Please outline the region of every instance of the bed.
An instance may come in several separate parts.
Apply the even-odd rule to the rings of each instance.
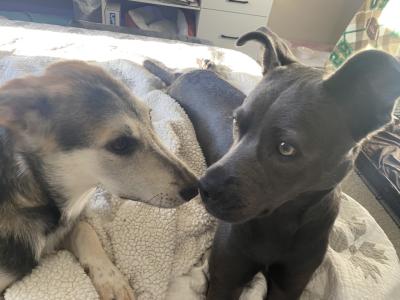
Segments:
[[[198,67],[199,60],[209,59],[229,70],[226,78],[247,95],[261,78],[261,68],[254,60],[236,51],[140,36],[12,21],[0,19],[0,85],[9,79],[28,74],[39,74],[48,64],[61,59],[78,59],[96,62],[122,81],[139,97],[151,107],[154,126],[162,141],[178,156],[188,164],[197,175],[201,175],[206,167],[190,121],[180,106],[163,91],[163,83],[140,66],[146,58],[158,60],[171,68],[183,70]],[[207,258],[217,221],[206,213],[198,198],[176,209],[161,209],[130,201],[122,201],[98,187],[91,194],[92,200],[85,216],[97,232],[107,252],[116,265],[128,279],[134,290],[138,299],[203,299],[207,284]],[[331,235],[329,248],[323,263],[314,275],[301,299],[397,299],[400,294],[400,265],[395,249],[383,231],[366,210],[353,199],[343,193],[340,212]],[[72,255],[66,251],[60,250],[48,255],[33,272],[11,286],[5,293],[5,300],[28,299],[52,300],[57,299],[99,299],[90,280]],[[261,300],[267,289],[265,280],[259,273],[246,289],[241,299]]]

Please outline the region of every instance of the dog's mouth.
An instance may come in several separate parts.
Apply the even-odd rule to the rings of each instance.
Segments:
[[[128,196],[123,194],[119,194],[121,195],[118,195],[118,197],[124,200],[134,201],[138,202],[142,202],[139,198],[135,197]]]
[[[245,206],[236,204],[232,205],[215,205],[208,203],[209,204],[204,203],[206,209],[211,215],[220,220],[231,223],[240,223],[245,221],[249,219],[246,213]]]
[[[248,221],[252,219],[261,218],[267,216],[272,213],[273,209],[269,208],[262,209],[256,210],[239,201],[235,201],[226,203],[221,204],[221,202],[203,202],[206,209],[211,215],[220,220],[230,223],[243,223]]]
[[[206,209],[211,215],[220,220],[226,222],[234,224],[243,223],[247,221],[252,218],[247,217],[241,210],[222,210],[224,211],[216,210],[210,210],[207,206]]]
[[[157,194],[150,198],[146,199],[141,198],[124,194],[119,194],[118,197],[123,200],[139,202],[144,203],[151,206],[168,209],[175,208],[187,202],[183,200],[178,198],[170,197],[166,194],[160,193],[161,194]]]

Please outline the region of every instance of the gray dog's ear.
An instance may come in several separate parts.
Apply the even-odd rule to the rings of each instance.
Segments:
[[[348,120],[353,137],[357,142],[370,133],[380,128],[391,121],[393,108],[397,98],[400,96],[400,64],[397,59],[383,51],[373,50],[368,50],[357,54],[347,61],[344,65],[328,78],[324,80],[323,84],[326,89],[341,105]]]
[[[265,27],[261,27],[255,31],[250,32],[245,34],[238,39],[236,43],[237,46],[241,46],[248,42],[248,41],[253,40],[260,42],[265,48],[263,58],[263,74],[272,69],[278,66],[282,66],[287,65],[293,63],[297,61],[295,57],[286,43],[279,37],[273,32],[269,29]]]

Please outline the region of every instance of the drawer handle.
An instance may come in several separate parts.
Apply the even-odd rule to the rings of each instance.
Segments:
[[[228,2],[230,2],[242,4],[248,4],[249,2],[250,1],[238,0],[228,0]]]
[[[225,39],[236,40],[240,37],[235,36],[231,36],[223,34],[221,34],[220,37]]]

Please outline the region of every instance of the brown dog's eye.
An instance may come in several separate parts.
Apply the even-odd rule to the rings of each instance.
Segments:
[[[122,136],[112,141],[106,145],[106,149],[111,152],[118,155],[128,155],[133,153],[136,147],[137,143],[137,142],[134,138],[127,136]]]
[[[281,142],[279,145],[278,149],[280,154],[284,156],[294,156],[296,153],[296,149],[291,145],[285,142]]]

